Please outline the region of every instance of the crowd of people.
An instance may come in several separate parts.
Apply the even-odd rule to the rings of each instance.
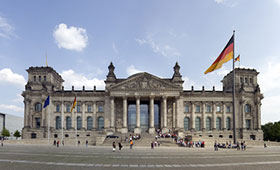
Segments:
[[[230,140],[230,142],[226,141],[226,143],[218,143],[216,140],[214,143],[214,150],[217,151],[218,151],[218,148],[226,148],[230,149],[234,148],[232,149],[242,150],[246,150],[247,145],[246,145],[245,141],[238,142],[237,140],[236,144],[232,144]]]

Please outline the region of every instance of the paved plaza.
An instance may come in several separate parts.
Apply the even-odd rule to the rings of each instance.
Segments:
[[[41,170],[58,169],[60,170],[65,169],[69,170],[80,169],[113,169],[117,170],[122,169],[196,169],[214,169],[223,170],[234,169],[243,170],[252,169],[256,170],[271,169],[279,169],[280,165],[280,147],[270,147],[266,148],[258,147],[250,147],[245,151],[239,151],[231,149],[221,149],[215,152],[212,148],[193,148],[171,147],[162,147],[153,149],[153,150],[147,147],[135,147],[132,150],[126,147],[121,151],[112,152],[112,147],[97,147],[89,146],[90,147],[81,146],[77,147],[71,146],[58,147],[42,145],[4,145],[4,147],[0,147],[0,170],[13,170],[17,169],[24,170],[40,169]]]

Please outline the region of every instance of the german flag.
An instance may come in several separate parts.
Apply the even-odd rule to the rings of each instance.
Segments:
[[[213,63],[204,73],[205,74],[206,74],[213,71],[218,69],[222,67],[222,65],[232,59],[233,59],[233,54],[234,40],[234,36],[233,34],[231,38],[221,53],[218,57]]]
[[[234,61],[237,62],[235,61],[240,61],[240,55],[239,53],[238,57],[236,57]]]
[[[75,107],[77,102],[76,101],[76,96],[75,96],[71,110],[71,113]]]

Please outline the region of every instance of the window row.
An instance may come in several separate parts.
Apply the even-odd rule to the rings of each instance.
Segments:
[[[248,84],[253,84],[253,78],[249,77],[251,78],[245,77],[246,78],[240,77],[240,83],[243,84],[243,83]]]
[[[41,82],[42,80],[42,76],[33,76],[33,80],[34,82],[38,81]],[[46,76],[43,76],[43,81],[46,81]]]
[[[200,131],[201,131],[201,118],[199,117],[198,116],[195,120],[195,130]],[[207,117],[206,120],[206,130],[211,131],[213,127],[211,118],[209,117]],[[184,119],[184,129],[186,130],[190,130],[190,118],[186,117]],[[219,117],[217,117],[216,120],[216,129],[218,130],[222,130],[222,119]],[[231,129],[231,119],[232,118],[228,117],[226,119],[226,129],[229,130]]]
[[[97,110],[97,112],[104,112],[104,109],[102,105],[98,105]],[[79,113],[82,112],[81,105],[78,104],[76,107],[76,111]],[[87,112],[91,112],[93,111],[92,109],[92,105],[87,105],[86,110]],[[66,105],[66,112],[70,112],[71,111],[71,107],[73,106],[70,105]],[[56,105],[56,112],[60,112],[61,111],[61,107],[60,105]]]
[[[86,124],[87,122],[87,130],[92,130],[94,126],[93,122],[93,118],[91,117],[87,117]],[[101,115],[99,118],[98,116],[98,122],[97,122],[98,124],[97,129],[100,130],[104,129],[104,119]],[[66,119],[66,130],[70,130],[72,127],[72,118],[69,116],[67,116]],[[56,125],[55,128],[58,129],[56,130],[61,129],[61,118],[60,116],[56,116],[55,125]],[[77,130],[81,130],[82,128],[82,118],[79,116],[77,116],[77,123],[76,121]]]
[[[195,105],[195,112],[198,113],[202,112],[202,110],[201,105]],[[212,112],[212,106],[210,105],[206,105],[205,108],[206,110],[204,111],[208,112]],[[185,107],[185,112],[191,112],[191,106],[187,104]],[[216,105],[216,112],[222,112],[222,106],[218,105],[217,107]],[[231,112],[231,106],[226,106],[226,112],[229,113]]]

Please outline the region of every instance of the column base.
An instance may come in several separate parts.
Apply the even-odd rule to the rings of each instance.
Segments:
[[[141,132],[141,128],[135,128],[134,131],[134,133],[136,133],[140,134]]]
[[[128,129],[126,128],[122,128],[121,131],[122,134],[127,133],[128,133]]]
[[[155,128],[149,128],[149,134],[151,134],[155,133]]]

